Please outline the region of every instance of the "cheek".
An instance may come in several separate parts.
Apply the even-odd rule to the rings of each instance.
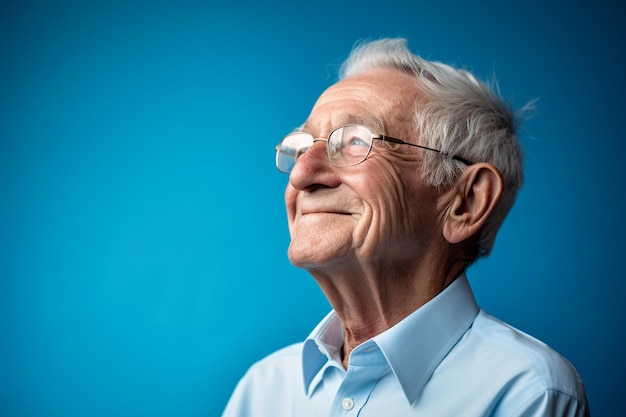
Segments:
[[[361,223],[361,231],[369,236],[368,240],[404,239],[403,236],[414,236],[419,232],[425,232],[429,226],[434,226],[435,220],[432,215],[436,212],[436,199],[433,190],[421,183],[417,171],[414,178],[402,177],[391,165],[385,171],[385,175],[368,176],[360,187],[363,191],[362,195],[366,208],[365,222]],[[405,175],[413,172],[407,169],[403,171]]]
[[[291,232],[295,217],[297,201],[298,191],[288,184],[286,187],[284,196],[287,215],[288,224],[290,232]]]
[[[393,223],[399,221],[406,216],[406,214],[415,199],[410,186],[396,171],[391,165],[382,170],[378,170],[375,175],[369,175],[365,177],[359,187],[362,196],[373,216],[381,218],[374,220]]]
[[[403,197],[397,184],[392,181],[388,181],[386,177],[369,175],[364,177],[358,184],[354,184],[354,188],[358,190],[363,206],[357,229],[355,231],[355,242],[360,242],[365,245],[377,245],[393,235],[397,235],[399,231],[403,228],[402,222],[405,217],[402,208],[404,205],[402,202]]]

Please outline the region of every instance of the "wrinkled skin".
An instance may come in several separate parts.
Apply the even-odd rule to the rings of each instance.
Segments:
[[[422,150],[404,146],[389,147],[375,140],[372,153],[361,165],[335,169],[325,155],[325,142],[318,142],[298,161],[291,174],[285,194],[289,225],[292,240],[289,250],[289,258],[295,265],[311,269],[324,268],[341,263],[356,263],[373,267],[380,264],[411,262],[430,247],[438,226],[437,192],[424,184],[419,175],[418,166]],[[366,124],[374,131],[417,143],[406,115],[411,113],[403,104],[407,95],[417,94],[411,77],[395,71],[376,71],[346,79],[329,88],[317,101],[304,128],[316,137],[326,137],[332,129],[342,124],[358,122]],[[385,123],[386,131],[381,132],[381,121]]]
[[[458,259],[458,244],[476,232],[492,208],[494,192],[490,181],[500,179],[486,164],[477,164],[467,168],[457,183],[449,189],[440,191],[427,185],[420,175],[419,166],[424,150],[404,145],[391,145],[375,140],[369,157],[360,165],[338,168],[332,166],[326,156],[325,142],[319,140],[301,157],[291,171],[285,197],[291,241],[288,252],[289,259],[294,265],[307,269],[316,280],[344,324],[344,363],[346,367],[349,352],[359,344],[394,325],[443,290],[464,268],[463,260]],[[413,132],[412,116],[419,93],[411,76],[394,70],[372,70],[345,79],[330,87],[320,96],[302,129],[319,138],[326,138],[335,127],[350,123],[358,123],[368,126],[376,134],[383,134],[416,144],[420,142]]]

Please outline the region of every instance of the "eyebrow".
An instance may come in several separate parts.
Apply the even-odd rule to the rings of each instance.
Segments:
[[[341,113],[337,115],[330,115],[331,122],[329,127],[329,131],[341,126],[349,124],[359,124],[367,127],[375,133],[384,135],[386,133],[385,124],[383,120],[377,117],[371,116],[363,116],[350,113]],[[309,118],[304,124],[294,130],[295,131],[300,131],[309,132],[314,129],[314,123]]]

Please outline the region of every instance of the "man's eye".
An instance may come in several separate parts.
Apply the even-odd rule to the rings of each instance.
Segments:
[[[367,142],[359,137],[355,136],[353,136],[347,141],[347,145],[350,146],[361,146],[368,147],[369,145]]]

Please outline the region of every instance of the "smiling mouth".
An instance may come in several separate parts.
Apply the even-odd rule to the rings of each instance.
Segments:
[[[345,212],[339,211],[327,210],[320,210],[318,211],[307,211],[302,213],[301,216],[312,215],[322,215],[326,214],[337,215],[351,215],[352,213]]]

